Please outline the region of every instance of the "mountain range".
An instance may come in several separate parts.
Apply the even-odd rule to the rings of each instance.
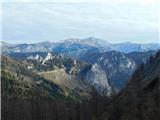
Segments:
[[[8,53],[6,54],[13,53],[19,53],[38,52],[50,52],[59,53],[63,54],[67,56],[78,57],[88,52],[98,52],[100,53],[109,51],[113,50],[123,52],[121,53],[139,52],[144,52],[152,50],[156,50],[160,48],[160,46],[158,43],[142,44],[126,42],[127,43],[115,43],[115,44],[107,42],[106,40],[102,40],[97,38],[91,37],[83,39],[78,39],[72,38],[56,42],[46,42],[48,41],[32,44],[10,44],[5,42],[1,42],[2,46],[2,53]]]
[[[67,39],[62,41],[54,42],[44,42],[32,44],[10,44],[3,42],[1,43],[2,47],[2,54],[6,55],[14,59],[30,62],[31,65],[27,66],[28,68],[32,70],[34,64],[34,71],[42,72],[46,71],[50,71],[54,69],[53,64],[59,69],[63,68],[65,72],[69,73],[74,71],[83,78],[80,79],[87,79],[92,79],[92,83],[97,83],[103,86],[104,81],[106,81],[104,85],[113,87],[119,91],[120,90],[125,87],[133,72],[141,63],[145,63],[149,57],[155,53],[159,48],[160,45],[155,43],[148,44],[126,43],[113,44],[109,43],[105,40],[102,40],[97,38],[89,37],[91,38],[79,39]],[[82,61],[82,63],[91,67],[78,68],[75,69],[74,64],[77,61]],[[90,70],[95,74],[99,73],[100,74],[95,76],[93,81],[93,76],[85,74],[91,74]],[[101,87],[96,85],[95,85],[100,91]],[[103,72],[96,72],[96,69]],[[86,73],[84,74],[82,71],[83,69]],[[100,79],[103,74],[104,78]],[[75,62],[69,62],[73,60]],[[89,70],[88,72],[88,68],[90,68]],[[97,79],[96,82],[94,80]],[[79,74],[83,73],[82,75]]]

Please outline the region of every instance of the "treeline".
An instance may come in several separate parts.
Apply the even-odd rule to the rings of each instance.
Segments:
[[[151,83],[143,89],[141,89],[141,86],[139,81],[137,81],[136,86],[134,91],[131,87],[128,91],[127,89],[123,92],[115,96],[114,95],[110,97],[101,96],[94,91],[92,95],[91,99],[80,102],[77,102],[69,100],[52,100],[40,98],[28,99],[22,99],[14,97],[8,97],[2,96],[1,113],[2,117],[1,115],[2,120],[160,120],[160,93],[159,84],[160,78],[155,78],[157,79],[154,79],[152,83]]]
[[[160,83],[160,78],[156,78],[152,80],[152,82],[142,89],[141,88],[140,81],[135,82],[135,87],[131,88],[130,88],[119,94],[115,96],[114,95],[109,98],[104,96],[100,96],[97,92],[93,92],[92,95],[91,99],[80,102],[73,101],[69,100],[55,99],[57,100],[51,100],[43,98],[24,99],[11,96],[10,97],[2,95],[1,110],[1,119],[4,120],[160,120],[160,87],[159,89]]]
[[[103,114],[107,109],[108,104],[109,106],[109,98],[100,96],[96,93],[93,93],[91,99],[87,101],[80,102],[59,100],[36,99],[22,99],[14,97],[8,97],[2,96],[2,102],[1,106],[2,116],[1,115],[2,120],[103,120]]]

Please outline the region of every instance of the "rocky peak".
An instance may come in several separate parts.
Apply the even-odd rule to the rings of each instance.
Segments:
[[[110,95],[111,91],[111,88],[108,82],[107,76],[105,72],[106,71],[103,71],[99,65],[95,63],[96,64],[91,65],[90,69],[86,70],[85,77],[86,78],[84,78],[86,82],[87,82],[91,85],[95,87],[100,94],[104,93],[104,90],[106,95]]]
[[[45,58],[42,63],[43,64],[45,64],[45,62],[54,58],[54,57],[49,51],[47,55]]]

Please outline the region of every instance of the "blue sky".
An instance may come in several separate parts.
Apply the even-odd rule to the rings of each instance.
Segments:
[[[22,0],[19,2],[21,0],[5,0],[2,5],[2,36],[1,40],[13,43],[31,43],[45,41],[54,41],[61,40],[69,38],[81,38],[94,37],[104,39],[110,42],[127,42],[125,41],[143,43],[158,42],[159,35],[158,30],[158,7],[157,0],[141,0],[139,3],[139,0],[91,0],[86,1],[82,0],[65,2],[64,0],[54,1],[49,0],[44,2],[44,0]]]

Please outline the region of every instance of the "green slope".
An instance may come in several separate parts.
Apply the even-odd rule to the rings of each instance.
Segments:
[[[64,100],[62,99],[74,100],[79,101],[83,99],[80,94],[73,90],[72,90],[65,88],[65,89],[60,86],[55,84],[54,81],[52,81],[48,80],[29,70],[23,64],[16,61],[5,56],[2,56],[1,59],[1,66],[2,66],[1,70],[2,76],[1,74],[2,90],[2,96],[12,97],[16,97],[25,99],[38,98],[55,99],[59,99]]]

